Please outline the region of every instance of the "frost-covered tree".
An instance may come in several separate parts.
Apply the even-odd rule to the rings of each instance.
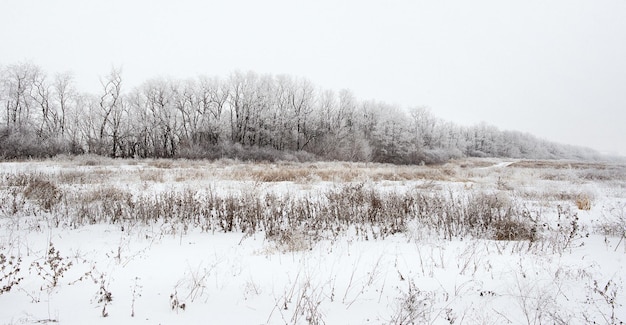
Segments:
[[[405,113],[399,108],[395,106],[381,103],[372,106],[373,111],[371,114],[374,119],[370,125],[371,129],[371,141],[373,148],[373,160],[378,162],[405,163],[408,161],[411,149],[409,127]]]
[[[54,78],[53,85],[53,96],[55,104],[55,108],[52,113],[52,117],[54,126],[55,133],[62,137],[64,137],[67,131],[67,117],[70,111],[76,107],[77,101],[76,99],[78,94],[75,88],[73,75],[68,72],[63,73],[57,73]]]
[[[20,129],[24,127],[33,127],[36,123],[36,118],[31,114],[36,105],[34,98],[36,91],[35,84],[41,79],[42,72],[40,68],[30,63],[20,63],[10,65],[2,70],[2,86],[3,93],[2,98],[4,102],[6,126],[11,129]]]
[[[141,86],[142,99],[146,110],[145,116],[148,124],[149,129],[146,135],[148,147],[152,156],[159,157],[172,157],[176,154],[180,137],[179,129],[182,118],[180,112],[176,107],[174,100],[173,86],[170,80],[162,79],[152,79]]]
[[[192,137],[194,144],[201,145],[216,145],[223,139],[224,135],[228,130],[223,119],[229,94],[227,86],[217,78],[200,77],[198,82],[196,91],[197,103],[197,109],[200,119],[196,131]]]
[[[114,68],[101,80],[101,90],[95,94],[80,93],[76,88],[71,73],[57,74],[50,79],[41,68],[30,63],[19,63],[0,68],[0,102],[3,112],[0,118],[0,157],[48,156],[64,152],[89,152],[116,157],[227,157],[261,159],[274,159],[285,152],[306,151],[324,159],[402,163],[432,163],[465,156],[484,156],[526,158],[591,158],[596,154],[589,150],[552,143],[524,133],[500,130],[485,123],[468,127],[441,120],[428,107],[415,107],[406,111],[393,105],[375,101],[359,101],[350,90],[335,91],[318,88],[310,80],[285,75],[257,74],[253,72],[234,72],[225,79],[203,76],[193,79],[152,79],[131,90],[123,88],[121,70]]]
[[[95,139],[90,139],[90,151],[100,154],[107,154],[116,157],[120,148],[120,129],[124,114],[125,107],[122,91],[122,79],[121,70],[117,68],[112,68],[108,75],[100,79],[102,90],[98,97],[97,108],[91,111],[96,114],[97,128],[97,134]]]

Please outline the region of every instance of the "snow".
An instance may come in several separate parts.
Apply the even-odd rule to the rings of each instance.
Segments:
[[[50,215],[1,216],[0,249],[5,256],[20,256],[23,280],[10,291],[0,294],[0,323],[5,324],[25,324],[55,322],[63,324],[107,323],[124,324],[321,324],[485,324],[532,324],[564,322],[570,324],[591,322],[608,323],[611,319],[626,320],[623,289],[626,243],[617,236],[604,235],[593,229],[595,225],[615,216],[624,218],[624,182],[610,182],[570,180],[549,181],[540,179],[541,172],[511,167],[511,162],[495,162],[491,172],[455,166],[455,180],[439,181],[433,191],[497,191],[498,179],[505,179],[517,203],[541,210],[543,215],[556,221],[557,205],[567,205],[576,212],[588,236],[577,238],[567,247],[558,250],[548,242],[500,241],[468,237],[445,240],[414,223],[404,232],[381,239],[364,239],[351,231],[310,244],[305,237],[296,249],[286,249],[263,234],[207,232],[192,227],[185,230],[182,225],[159,222],[148,224],[103,224],[53,227]],[[136,193],[152,193],[189,188],[204,189],[209,187],[218,192],[246,192],[251,184],[260,192],[285,193],[316,193],[333,186],[333,182],[259,182],[248,179],[233,179],[228,172],[211,170],[212,166],[176,166],[161,170],[163,180],[141,181],[137,174],[158,169],[141,163],[130,165],[123,161],[100,166],[74,166],[66,161],[2,163],[3,174],[24,172],[57,175],[62,172],[80,172],[93,178],[82,184],[64,184],[64,189],[78,191],[101,186],[115,186]],[[573,202],[517,195],[525,191],[548,193],[556,189],[569,192],[593,191],[594,196],[591,211],[577,210]],[[54,287],[50,275],[39,275],[37,264],[44,265],[52,246],[59,253],[61,266],[68,267]],[[425,180],[383,181],[371,183],[394,192],[423,184]],[[176,174],[188,172],[192,167],[203,172],[199,176],[175,182]],[[255,168],[242,163],[225,169]],[[92,176],[105,169],[112,171],[104,177]],[[112,300],[104,302],[108,292]]]

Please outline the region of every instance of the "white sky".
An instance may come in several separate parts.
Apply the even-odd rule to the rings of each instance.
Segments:
[[[123,77],[128,89],[155,76],[193,77],[199,74],[225,77],[234,70],[251,70],[261,73],[284,73],[307,78],[319,86],[337,90],[348,87],[360,99],[377,99],[406,107],[426,105],[439,117],[464,125],[471,125],[484,121],[500,128],[528,132],[553,141],[591,147],[601,151],[626,154],[626,0],[418,1],[258,0],[215,1],[187,0],[114,0],[98,1],[76,0],[0,0],[0,65],[30,60],[50,73],[73,70],[81,90],[98,91],[98,77],[107,74],[112,65],[123,67]]]

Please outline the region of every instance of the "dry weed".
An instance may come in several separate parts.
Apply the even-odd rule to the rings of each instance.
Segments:
[[[36,178],[31,180],[25,188],[23,194],[27,199],[32,200],[36,202],[46,211],[48,211],[61,200],[62,195],[62,191],[53,183],[44,179]]]
[[[96,182],[96,178],[91,176],[94,174],[83,171],[75,170],[70,170],[68,171],[63,171],[55,175],[54,176],[58,182],[58,183],[63,184],[91,184]]]
[[[586,194],[578,194],[575,200],[576,207],[580,210],[587,210],[585,211],[591,210],[591,199],[590,195]]]
[[[274,243],[275,247],[272,247],[282,253],[291,252],[304,251],[311,250],[313,246],[313,242],[315,238],[306,234],[302,231],[296,230],[284,230],[266,238]]]
[[[165,181],[165,175],[163,170],[141,170],[139,173],[139,177],[141,181],[145,182],[149,182],[162,183]]]
[[[148,166],[149,166],[161,169],[169,169],[173,168],[174,164],[175,163],[171,160],[163,159],[157,159],[159,160],[150,161],[148,162]]]
[[[91,203],[99,201],[106,201],[110,202],[127,201],[132,198],[132,194],[119,188],[112,186],[109,185],[105,186],[99,186],[88,190],[84,193],[80,193],[81,200],[87,203]]]
[[[309,170],[303,168],[284,167],[280,168],[275,168],[259,169],[250,171],[249,177],[257,181],[264,182],[304,182],[310,179],[310,174]]]
[[[93,166],[110,165],[114,162],[111,158],[107,158],[107,157],[90,154],[86,154],[84,155],[76,156],[72,159],[76,164],[78,166]]]

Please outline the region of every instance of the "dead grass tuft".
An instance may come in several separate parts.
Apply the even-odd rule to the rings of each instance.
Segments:
[[[578,194],[575,200],[576,207],[580,210],[584,210],[586,211],[591,210],[591,200],[590,195],[586,194]]]
[[[163,170],[141,170],[139,173],[139,177],[141,181],[145,182],[149,182],[162,183],[165,181],[165,175]]]
[[[275,243],[273,248],[277,250],[282,253],[304,251],[311,250],[313,246],[313,242],[314,238],[306,234],[302,231],[292,230],[283,230],[285,231],[280,231],[276,234],[266,237],[269,241]]]
[[[77,156],[72,160],[79,166],[94,166],[109,165],[113,162],[111,158],[90,154],[86,154],[84,155]]]
[[[523,161],[518,161],[508,166],[511,167],[527,168],[550,169],[573,169],[577,170],[586,169],[603,169],[607,168],[607,164],[603,163],[574,161],[560,160],[525,160]]]
[[[413,181],[417,180],[450,181],[457,180],[457,169],[452,166],[399,166],[383,164],[348,163],[318,163],[306,164],[283,163],[273,164],[264,163],[246,164],[237,164],[226,166],[227,173],[220,173],[218,177],[230,176],[232,180],[249,180],[263,182],[290,182],[307,183],[317,181],[333,182],[394,181]],[[221,164],[212,166],[220,168]]]
[[[503,220],[497,220],[492,224],[492,228],[494,232],[494,239],[501,241],[505,240],[508,241],[514,241],[525,240],[534,241],[536,236],[536,232],[531,223],[527,221],[524,221],[512,219],[507,219]]]
[[[37,178],[32,180],[31,180],[25,188],[23,194],[27,199],[32,200],[36,202],[46,211],[48,211],[61,200],[62,193],[60,189],[53,183],[49,181],[44,179]]]
[[[173,161],[164,159],[161,159],[157,160],[151,161],[147,164],[150,166],[161,169],[170,169],[174,167],[174,165]]]
[[[93,175],[83,171],[72,170],[70,171],[64,171],[54,176],[60,184],[89,184],[94,182],[95,178],[89,176]]]
[[[310,170],[302,168],[286,167],[281,168],[272,168],[256,170],[250,171],[249,176],[253,179],[262,182],[303,182],[311,179],[311,175]]]
[[[132,194],[116,187],[110,186],[100,186],[87,191],[81,197],[81,201],[89,203],[101,201],[102,202],[124,202],[128,201],[132,198]]]

